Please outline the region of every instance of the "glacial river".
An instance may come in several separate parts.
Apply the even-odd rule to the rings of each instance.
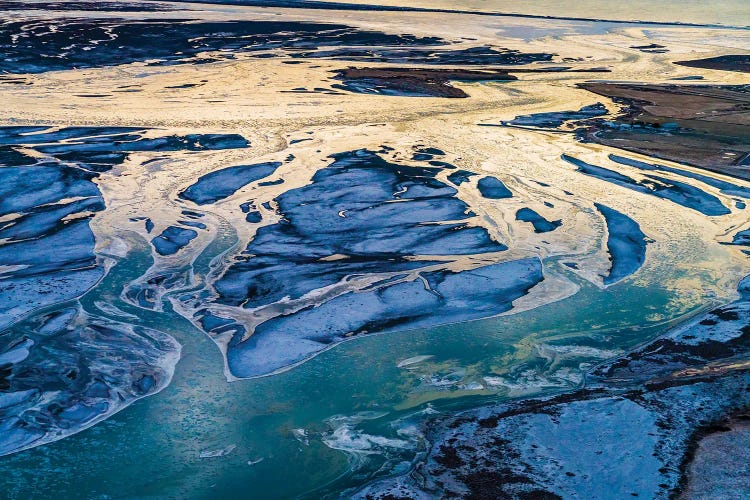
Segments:
[[[139,318],[137,323],[166,332],[184,346],[171,384],[158,394],[140,400],[96,426],[52,444],[4,457],[0,469],[7,495],[26,499],[41,491],[55,492],[56,498],[116,498],[223,497],[274,498],[321,494],[356,487],[375,475],[404,469],[426,445],[413,424],[429,415],[474,406],[483,401],[568,390],[580,384],[582,369],[656,336],[676,320],[701,310],[697,298],[661,288],[655,275],[645,287],[625,282],[603,290],[569,275],[581,288],[580,292],[559,302],[516,314],[436,328],[367,336],[342,344],[291,370],[272,376],[228,383],[224,376],[222,355],[211,340],[180,316],[166,309],[162,314],[138,309],[117,299],[123,286],[144,273],[151,263],[150,253],[143,247],[115,265],[101,283],[80,300],[84,308],[101,314],[93,303],[104,300]],[[216,239],[194,264],[198,275],[212,257],[233,242],[231,233]]]

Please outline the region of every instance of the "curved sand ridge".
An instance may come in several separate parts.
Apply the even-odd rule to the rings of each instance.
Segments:
[[[418,276],[413,271],[420,268],[439,269],[440,264],[429,262],[430,256],[419,257],[429,261],[423,263],[405,261],[400,270],[382,272],[385,261],[379,265],[381,271],[366,279],[353,263],[351,252],[336,247],[338,238],[347,238],[353,229],[365,224],[366,218],[352,226],[345,205],[330,206],[331,224],[342,223],[342,230],[334,226],[325,238],[327,249],[309,256],[331,281],[305,284],[299,273],[303,268],[292,267],[295,278],[287,278],[282,268],[267,259],[288,259],[284,252],[296,255],[315,248],[314,240],[294,236],[305,245],[294,251],[284,232],[290,221],[302,231],[319,231],[288,211],[283,200],[293,193],[304,193],[310,180],[300,178],[307,164],[323,164],[322,173],[336,165],[336,161],[317,151],[319,139],[315,138],[313,146],[293,145],[278,154],[254,159],[258,161],[276,161],[282,165],[267,179],[282,178],[285,183],[259,186],[265,179],[254,181],[227,197],[214,203],[197,206],[185,203],[182,208],[206,214],[198,220],[210,226],[212,214],[230,222],[239,240],[232,251],[215,262],[214,270],[206,279],[209,295],[200,290],[172,299],[175,307],[205,330],[210,330],[213,338],[225,349],[246,349],[244,343],[258,326],[279,315],[299,314],[307,308],[319,306],[354,290],[363,290],[382,279],[414,280]],[[405,172],[422,168],[433,168],[442,190],[455,190],[459,199],[464,200],[473,214],[465,223],[483,228],[491,238],[510,249],[497,253],[498,262],[533,256],[545,258],[564,256],[567,269],[601,285],[612,266],[606,242],[606,222],[592,202],[575,195],[567,195],[564,189],[520,176],[517,172],[510,176],[487,160],[485,165],[492,165],[486,172],[504,179],[513,197],[500,200],[483,197],[477,186],[482,174],[456,186],[447,179],[453,169],[443,167],[431,167],[427,161],[415,161],[410,159],[419,148],[411,148],[370,155],[368,162],[380,158],[406,158],[399,161]],[[607,201],[618,212],[633,214],[629,217],[637,222],[649,239],[648,254],[645,263],[650,273],[666,273],[667,264],[652,255],[668,255],[672,252],[679,251],[686,269],[693,265],[687,262],[700,262],[704,269],[711,270],[713,263],[704,261],[703,249],[712,244],[715,252],[732,252],[711,242],[712,235],[702,242],[693,238],[698,226],[703,231],[715,231],[715,222],[701,214],[686,214],[691,210],[666,199],[658,219],[633,210],[633,205],[644,205],[637,199],[623,205],[618,191],[627,189],[594,178],[590,183],[588,200],[604,199],[601,194],[616,189]],[[530,297],[519,300],[519,304],[540,304],[573,293],[575,285],[560,275],[554,266],[547,269],[547,280],[543,281],[538,294],[532,287]],[[149,276],[167,275],[169,269],[181,268],[206,245],[190,243],[182,253],[165,257],[155,254],[157,260]],[[561,226],[547,233],[537,233],[532,224],[515,219],[519,209],[531,207],[548,219],[562,221]],[[262,372],[248,366],[227,371],[229,377],[256,375],[277,371],[304,358],[287,358],[285,353],[281,358],[289,361],[272,362],[265,354]],[[561,162],[556,173],[559,181],[569,175],[572,189],[581,192],[587,178]],[[733,206],[733,199],[718,191],[714,196],[722,201],[727,211],[737,211],[737,215],[728,214],[720,217],[741,219],[741,212]],[[255,232],[265,226],[264,240],[284,242],[279,246],[262,250],[258,243],[254,243]],[[297,292],[281,288],[274,292],[275,298],[266,298],[257,289],[278,287],[273,282],[295,284]],[[324,214],[315,203],[328,188],[321,188],[321,192],[300,205],[310,205],[310,212],[316,219]],[[234,253],[253,266],[237,275],[230,257]],[[591,155],[577,144],[564,144],[565,150]],[[689,271],[677,279],[673,287],[694,280]],[[373,141],[369,133],[365,143],[349,140],[352,145],[373,145],[386,140]],[[331,340],[326,340],[308,352],[312,353],[331,347]],[[732,278],[715,267],[711,272],[719,280]],[[349,331],[356,331],[357,327],[341,331],[333,337],[345,340]],[[449,164],[457,161],[448,153],[438,161]],[[259,213],[260,222],[248,222],[248,213]],[[477,266],[461,258],[458,269]],[[547,172],[538,174],[535,179],[549,179],[549,166],[544,166]],[[638,263],[625,274],[619,275],[617,281],[638,270]],[[457,259],[447,250],[440,259]],[[409,201],[392,198],[392,202],[408,206]],[[184,190],[186,185],[171,187],[172,193]],[[604,157],[608,167],[617,168],[617,164]],[[231,301],[222,298],[229,290],[232,286]],[[395,220],[391,219],[386,227],[397,228]],[[464,214],[446,219],[462,221]],[[376,181],[372,186],[362,192],[367,193],[382,181]],[[696,183],[702,189],[712,189],[703,183]],[[349,209],[356,209],[359,202],[353,202]],[[175,210],[175,217],[183,217],[182,212]],[[409,199],[408,188],[401,196]],[[307,176],[321,175],[308,170]],[[165,287],[151,284],[157,291]],[[300,202],[293,202],[288,207],[298,206]],[[180,283],[181,288],[188,286],[186,281]],[[249,203],[253,210],[243,210]],[[295,159],[285,161],[291,153]],[[374,201],[367,198],[367,207]],[[266,334],[272,343],[273,334]],[[354,249],[355,256],[363,251]],[[721,293],[718,286],[714,293]]]

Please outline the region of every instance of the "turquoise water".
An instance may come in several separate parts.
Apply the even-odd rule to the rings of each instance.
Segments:
[[[117,299],[124,285],[142,275],[151,264],[151,256],[141,248],[116,265],[102,283],[81,299],[84,309],[101,314],[92,304],[101,299],[139,316],[141,324],[169,333],[183,345],[183,353],[170,386],[160,393],[138,401],[106,421],[61,441],[2,458],[0,469],[5,496],[23,498],[53,495],[57,498],[193,498],[234,497],[261,498],[318,497],[351,488],[373,477],[406,467],[425,446],[412,425],[429,413],[460,410],[483,402],[522,395],[502,386],[489,386],[483,377],[500,377],[527,388],[525,394],[551,393],[576,388],[581,370],[602,359],[586,351],[579,355],[545,358],[533,345],[573,345],[612,350],[627,349],[666,330],[670,321],[653,322],[653,313],[664,313],[671,320],[697,311],[683,310],[677,293],[655,286],[634,286],[629,281],[603,291],[570,275],[581,287],[580,292],[562,301],[518,314],[431,329],[362,337],[325,352],[305,364],[275,376],[229,383],[224,379],[222,355],[209,338],[171,310],[160,313],[137,309]],[[231,233],[217,239],[196,262],[196,271],[204,273],[211,258],[233,242]],[[432,356],[406,368],[397,366],[400,361],[415,356]]]

